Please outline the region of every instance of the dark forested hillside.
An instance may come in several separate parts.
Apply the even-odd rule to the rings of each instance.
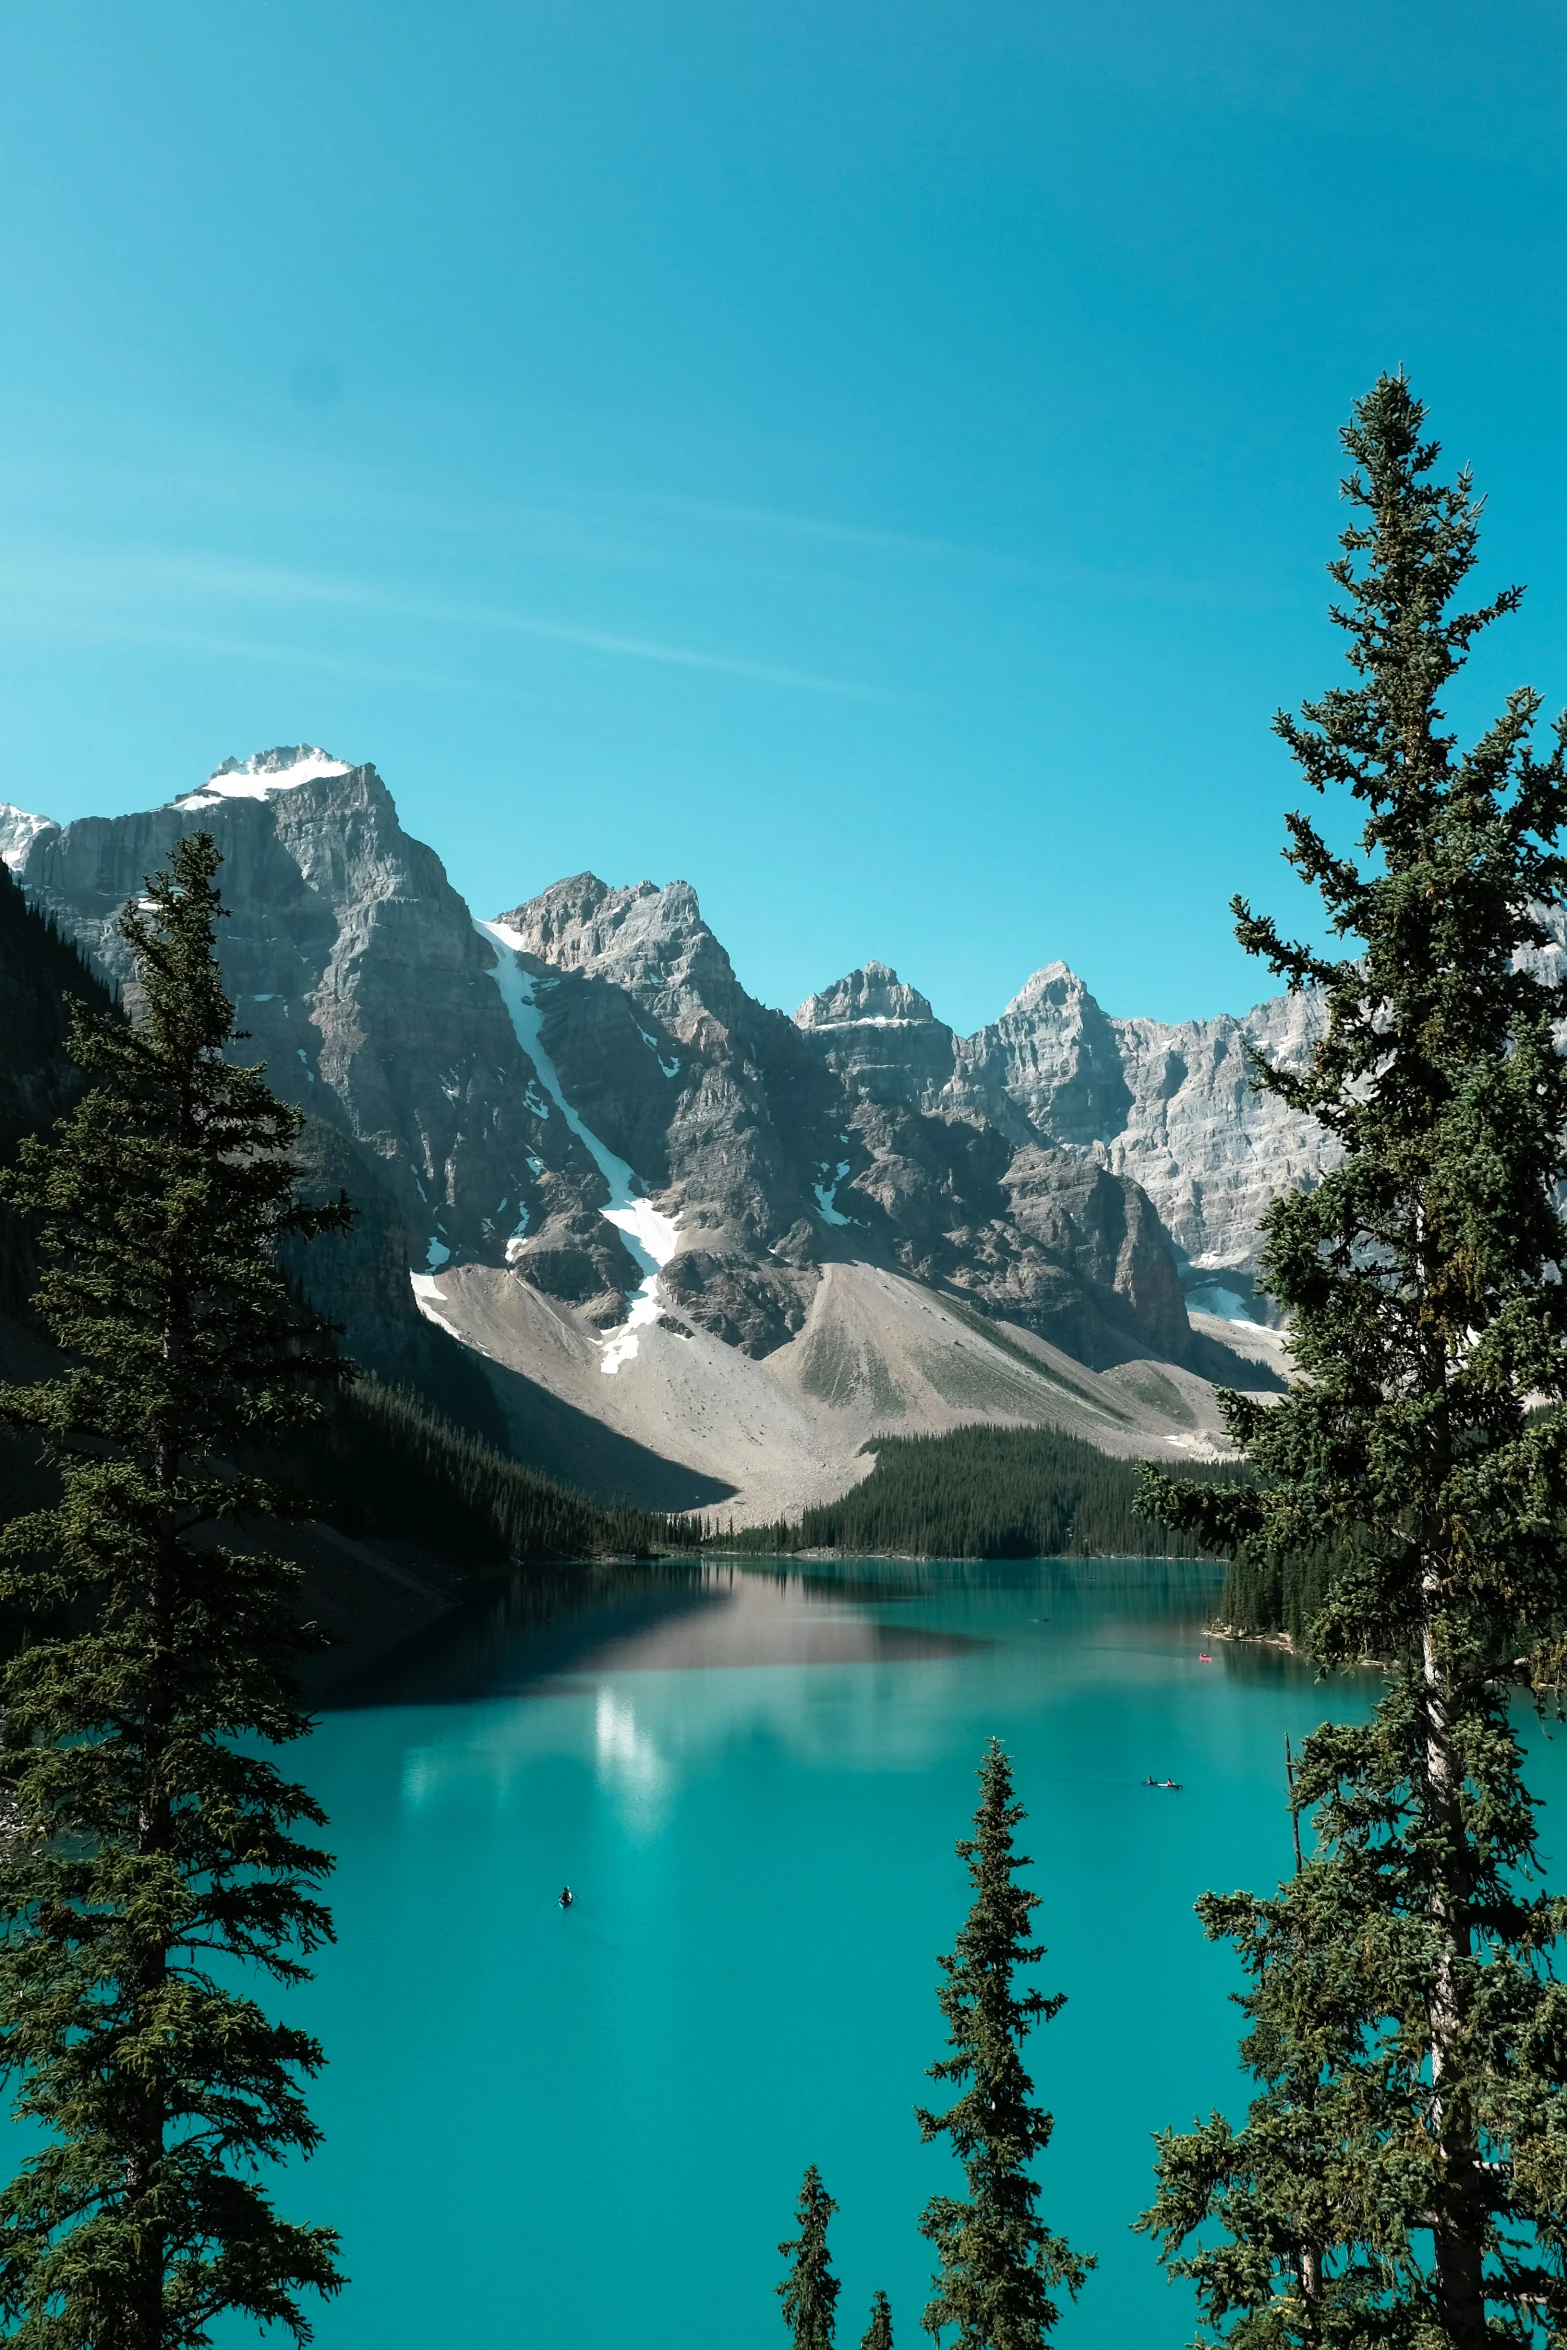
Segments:
[[[65,1052],[69,999],[76,996],[101,1009],[111,1002],[109,992],[50,921],[31,909],[5,866],[0,863],[0,1165],[10,1161],[20,1140],[65,1112],[80,1090],[80,1082]],[[34,1252],[24,1226],[11,1209],[0,1203],[0,1313],[18,1311],[29,1297],[35,1278]]]
[[[415,1393],[365,1378],[336,1401],[328,1424],[300,1448],[301,1481],[325,1500],[324,1518],[343,1532],[411,1542],[463,1567],[645,1554],[669,1544],[670,1524],[659,1513],[600,1504],[517,1463],[496,1448],[439,1416]]]
[[[1140,1463],[1108,1457],[1086,1442],[1052,1430],[970,1426],[939,1436],[878,1439],[872,1472],[840,1500],[806,1510],[799,1522],[726,1534],[717,1523],[708,1522],[713,1546],[768,1553],[826,1549],[869,1555],[890,1554],[954,1558],[1012,1558],[1062,1556],[1198,1556],[1196,1544],[1137,1515],[1134,1502]],[[1245,1472],[1220,1463],[1202,1473],[1231,1482]]]

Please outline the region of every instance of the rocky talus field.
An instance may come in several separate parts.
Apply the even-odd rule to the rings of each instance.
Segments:
[[[612,886],[587,873],[476,918],[450,886],[436,852],[406,835],[376,769],[302,745],[226,762],[207,782],[152,811],[69,822],[0,807],[0,850],[26,896],[115,988],[131,980],[114,918],[182,831],[211,829],[224,855],[224,974],[272,1084],[306,1110],[309,1180],[360,1204],[353,1235],[321,1244],[298,1270],[367,1366],[508,1437],[516,1456],[602,1495],[756,1521],[838,1494],[864,1472],[866,1439],[982,1421],[1063,1426],[1114,1452],[1210,1457],[1220,1445],[1215,1384],[1278,1391],[1283,1349],[1252,1289],[1267,1200],[1321,1170],[1325,1138],[1248,1084],[1247,1044],[1290,1063],[1310,1044],[1313,1003],[1281,996],[1243,1017],[1174,1024],[1109,1017],[1064,964],[1049,964],[976,1036],[956,1036],[915,988],[875,961],[819,990],[791,1017],[748,994],[685,881]]]

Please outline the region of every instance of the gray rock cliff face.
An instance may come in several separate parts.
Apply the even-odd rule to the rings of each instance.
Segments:
[[[1065,1112],[1045,1131],[1030,1118],[1027,1091],[1006,1081],[1024,1070],[1037,1081],[1039,1055],[1026,1036],[1014,1041],[1010,1065],[998,1054],[979,1060],[934,1014],[926,998],[885,965],[873,962],[805,1001],[793,1017],[821,1062],[862,1099],[853,1126],[874,1160],[853,1187],[879,1202],[900,1234],[903,1269],[966,1291],[985,1309],[1022,1322],[1087,1361],[1104,1365],[1137,1344],[1180,1361],[1191,1357],[1191,1335],[1168,1239],[1138,1184],[1063,1147],[1082,1134],[1084,1120]],[[1042,1042],[1059,1065],[1066,1057],[1045,1032]],[[1043,977],[1078,984],[1059,965]]]
[[[228,913],[219,942],[225,980],[252,1041],[244,1050],[265,1063],[275,1089],[353,1141],[390,1197],[416,1264],[456,1251],[498,1255],[519,1229],[582,1215],[606,1195],[597,1168],[545,1097],[490,975],[495,958],[432,851],[405,834],[374,766],[350,766],[303,745],[224,765],[205,787],[151,812],[37,828],[24,840],[16,871],[31,903],[51,915],[109,981],[126,988],[131,957],[116,928],[119,911],[184,832],[212,831],[225,861],[219,879]],[[620,1295],[638,1276],[617,1235],[590,1212],[598,1291]]]
[[[1262,1219],[1270,1201],[1287,1190],[1311,1185],[1332,1162],[1334,1146],[1324,1131],[1252,1085],[1247,1047],[1278,1067],[1301,1069],[1323,1018],[1315,998],[1285,995],[1260,1004],[1251,1014],[1170,1025],[1144,1020],[1114,1020],[1131,1103],[1124,1126],[1107,1140],[1110,1164],[1143,1184],[1191,1271],[1188,1286],[1195,1306],[1216,1289],[1247,1299],[1260,1248]]]
[[[809,1002],[791,1022],[746,994],[686,883],[615,890],[583,874],[500,918],[539,969],[544,1045],[582,1116],[681,1219],[681,1246],[661,1279],[676,1308],[751,1352],[766,1352],[800,1327],[822,1262],[860,1256],[962,1291],[983,1311],[1009,1314],[1098,1366],[1150,1351],[1188,1359],[1192,1341],[1168,1244],[1146,1200],[1118,1175],[1042,1148],[1009,1104],[1007,1132],[943,1099],[954,1068],[954,1039],[923,998],[883,965],[870,963]],[[1031,1180],[1009,1176],[1017,1146],[1031,1150]]]
[[[574,1106],[595,1134],[630,1165],[680,1227],[679,1251],[662,1272],[663,1291],[673,1306],[747,1352],[766,1353],[802,1326],[816,1277],[811,1170],[838,1147],[836,1100],[788,1019],[747,995],[686,882],[615,889],[581,874],[500,917],[539,975],[543,1043]]]
[[[830,989],[807,999],[794,1015],[795,1024],[809,1039],[826,1066],[875,1098],[904,1101],[921,1110],[935,1109],[952,1077],[956,1041],[950,1028],[937,1020],[927,999],[878,961],[849,974]]]
[[[997,1022],[959,1044],[948,1098],[989,1117],[1004,1117],[1003,1102],[1022,1112],[1032,1134],[1072,1149],[1090,1148],[1122,1129],[1134,1105],[1115,1029],[1084,985],[1059,961],[1035,973]]]
[[[60,825],[13,810],[0,819],[0,845],[27,893],[116,985],[130,980],[115,917],[183,830],[211,829],[224,855],[224,975],[274,1083],[369,1169],[365,1243],[332,1276],[367,1356],[391,1369],[408,1356],[393,1308],[402,1250],[416,1269],[469,1260],[500,1269],[604,1329],[624,1323],[647,1262],[621,1238],[644,1210],[675,1237],[651,1305],[759,1356],[801,1329],[825,1265],[854,1259],[905,1273],[1032,1329],[1098,1368],[1150,1353],[1193,1366],[1198,1356],[1165,1223],[1191,1264],[1240,1265],[1266,1196],[1315,1167],[1310,1143],[1254,1112],[1241,1073],[1242,1022],[1158,1026],[1110,1020],[1063,965],[1039,972],[997,1023],[963,1040],[889,967],[871,962],[809,1000],[792,1020],[748,995],[686,882],[614,888],[588,873],[561,882],[478,929],[431,850],[407,836],[377,771],[299,745],[224,764],[204,786],[153,812]],[[1264,1031],[1290,1044],[1287,1019]]]
[[[898,992],[925,1012],[899,1021],[858,1012],[871,969],[895,981],[877,965],[806,1001],[794,1018],[834,1065],[847,1069],[861,1059],[878,1095],[992,1128],[1019,1149],[1043,1146],[1080,1154],[1143,1190],[1176,1248],[1191,1303],[1214,1310],[1265,1311],[1252,1292],[1265,1207],[1283,1191],[1313,1182],[1330,1162],[1329,1138],[1251,1083],[1247,1047],[1286,1068],[1300,1068],[1322,1017],[1314,997],[1282,995],[1246,1015],[1172,1024],[1107,1016],[1084,985],[1063,963],[1035,973],[998,1020],[968,1038],[952,1036],[912,988]]]

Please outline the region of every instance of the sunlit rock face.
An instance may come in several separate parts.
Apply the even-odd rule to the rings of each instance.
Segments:
[[[1246,1015],[1175,1024],[1109,1017],[1077,976],[1058,961],[1035,973],[998,1019],[970,1037],[956,1037],[935,1018],[923,996],[874,964],[806,1001],[795,1018],[825,1057],[883,1099],[973,1122],[1022,1149],[1041,1146],[1084,1155],[1145,1192],[1175,1249],[1191,1304],[1220,1313],[1267,1313],[1252,1287],[1267,1203],[1284,1191],[1315,1181],[1332,1156],[1328,1137],[1254,1085],[1248,1049],[1289,1070],[1302,1067],[1322,1016],[1315,997],[1280,995]]]
[[[794,1014],[795,1025],[807,1035],[825,1064],[871,1096],[906,1101],[916,1108],[930,1110],[940,1102],[953,1074],[956,1040],[951,1029],[936,1018],[927,999],[884,964],[874,961],[843,977],[834,987],[809,997]]]
[[[1263,1003],[1240,1019],[1229,1016],[1173,1025],[1141,1020],[1115,1020],[1131,1102],[1125,1125],[1108,1143],[1110,1165],[1133,1176],[1149,1194],[1190,1269],[1188,1289],[1196,1306],[1212,1291],[1247,1298],[1261,1243],[1262,1219],[1270,1202],[1287,1190],[1310,1186],[1334,1160],[1335,1147],[1325,1131],[1255,1085],[1253,1055],[1291,1072],[1303,1068],[1323,1018],[1319,998],[1286,994]]]
[[[1302,1068],[1322,1016],[1315,996],[1283,994],[1245,1014],[1175,1024],[1107,1016],[1077,977],[1056,963],[1035,974],[998,1021],[959,1044],[954,1093],[982,1108],[1002,1093],[1020,1110],[1039,1139],[1089,1152],[1146,1191],[1181,1256],[1194,1304],[1221,1290],[1249,1304],[1265,1209],[1281,1192],[1315,1181],[1330,1160],[1332,1145],[1320,1129],[1256,1087],[1249,1052],[1290,1070]]]
[[[1116,1031],[1081,981],[1059,961],[1037,971],[997,1021],[958,1044],[951,1099],[971,1105],[979,1115],[1003,1116],[1002,1102],[1021,1112],[1034,1136],[1077,1150],[1105,1142],[1123,1127],[1132,1105]]]

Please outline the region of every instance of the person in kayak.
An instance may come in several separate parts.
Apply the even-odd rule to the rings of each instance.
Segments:
[[[569,1884],[564,1886],[558,1898],[558,1904],[563,1910],[568,1909],[573,1905],[574,1897]]]

